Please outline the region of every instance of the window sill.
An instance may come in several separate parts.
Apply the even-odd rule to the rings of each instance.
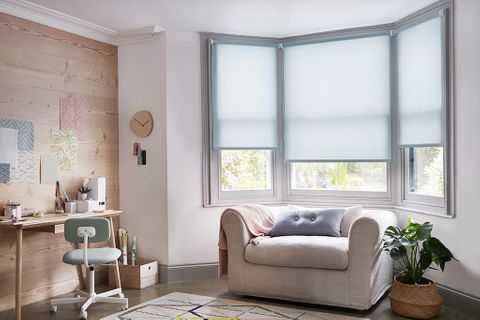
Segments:
[[[390,204],[382,204],[354,202],[347,201],[345,202],[336,202],[330,201],[326,202],[310,201],[304,201],[293,200],[289,201],[243,201],[231,202],[208,204],[203,205],[204,208],[224,208],[249,203],[255,203],[270,206],[286,206],[290,204],[312,207],[331,207],[338,206],[342,207],[349,206],[362,205],[365,209],[390,210],[397,211],[409,212],[417,214],[432,216],[448,219],[454,219],[456,215],[450,215],[424,210],[409,207]]]

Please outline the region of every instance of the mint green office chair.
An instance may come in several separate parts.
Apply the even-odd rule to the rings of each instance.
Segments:
[[[75,243],[84,243],[84,248],[80,249],[76,249],[66,252],[63,257],[63,262],[72,265],[79,265],[84,264],[88,273],[89,283],[87,292],[77,289],[74,298],[52,299],[50,303],[51,305],[51,312],[56,312],[59,304],[83,303],[80,312],[80,319],[87,319],[87,309],[92,303],[101,302],[121,304],[122,310],[128,309],[128,299],[124,297],[121,288],[117,288],[109,291],[97,294],[95,290],[94,265],[111,263],[119,258],[121,254],[120,249],[107,247],[103,248],[89,248],[90,243],[107,241],[110,237],[110,224],[108,220],[104,218],[72,218],[65,221],[65,239],[70,242]],[[117,295],[119,297],[111,297]]]

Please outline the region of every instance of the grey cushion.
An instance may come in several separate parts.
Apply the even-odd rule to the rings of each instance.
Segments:
[[[345,209],[341,208],[332,208],[330,209],[301,209],[291,210],[281,214],[278,218],[270,233],[270,236],[286,236],[293,235],[316,236],[327,236],[340,237],[340,226]]]

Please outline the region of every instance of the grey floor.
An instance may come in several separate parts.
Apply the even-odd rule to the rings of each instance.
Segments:
[[[125,290],[125,294],[129,299],[130,308],[138,304],[175,291],[194,294],[273,305],[311,310],[324,313],[325,320],[339,320],[362,319],[374,320],[405,319],[391,313],[388,299],[385,295],[377,305],[367,312],[360,312],[339,308],[326,307],[304,304],[283,302],[275,300],[236,296],[229,293],[225,280],[213,280],[209,281],[203,281],[186,283],[166,284],[158,284],[142,290]],[[73,306],[59,306],[57,314],[50,314],[48,301],[42,301],[29,305],[23,307],[22,319],[42,320],[51,319],[71,320],[78,319],[79,310]],[[88,310],[88,320],[95,320],[120,311],[119,307],[100,303],[91,306]],[[477,319],[468,316],[458,311],[443,307],[441,314],[437,319],[472,320]],[[13,310],[0,312],[0,320],[14,319],[15,317]],[[109,288],[100,286],[98,292]],[[61,296],[71,296],[71,294]]]

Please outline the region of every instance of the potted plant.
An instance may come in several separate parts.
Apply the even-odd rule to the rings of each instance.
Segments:
[[[85,200],[87,199],[87,195],[92,189],[89,188],[85,186],[82,186],[82,187],[78,189],[79,195],[79,199],[81,200]]]
[[[443,300],[439,294],[435,283],[431,280],[422,276],[429,268],[436,269],[431,267],[432,263],[436,264],[443,272],[446,262],[455,259],[449,249],[445,247],[439,239],[431,236],[433,226],[430,222],[421,223],[410,218],[409,217],[408,224],[405,228],[401,229],[395,226],[389,226],[386,230],[383,239],[383,247],[400,266],[401,272],[395,276],[389,296],[393,312],[400,315],[417,319],[429,319],[438,316]]]

